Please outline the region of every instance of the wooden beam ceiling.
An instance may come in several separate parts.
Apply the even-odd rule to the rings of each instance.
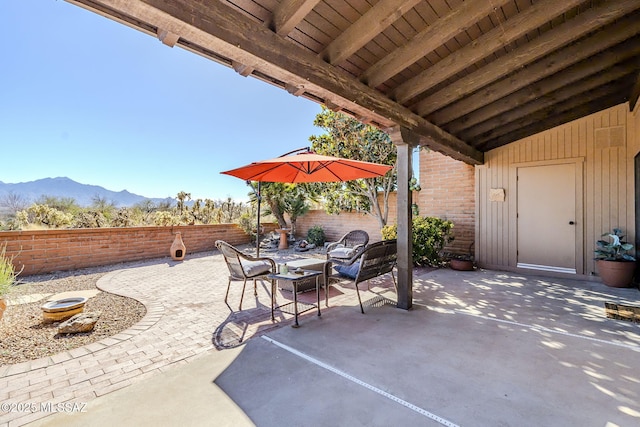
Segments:
[[[531,83],[531,78],[536,78],[536,72],[541,76],[554,73],[571,64],[595,54],[635,34],[640,30],[638,25],[627,25],[637,18],[627,19],[616,25],[618,37],[609,38],[609,32],[598,33],[581,43],[565,49],[564,46],[584,35],[590,33],[600,25],[611,22],[625,13],[616,2],[603,10],[593,10],[565,23],[495,61],[491,64],[459,80],[416,104],[412,109],[422,116],[426,116],[435,111],[483,88],[487,88],[492,83],[514,71],[523,69],[525,65],[532,64],[527,68],[537,68],[535,72],[528,72],[529,80],[515,83],[522,87]],[[532,62],[540,58],[546,58],[545,64]],[[459,116],[474,110],[465,109],[464,111],[458,110]],[[591,47],[590,42],[597,38],[599,43]],[[551,64],[561,59],[561,66]],[[518,77],[512,77],[510,81],[518,80]],[[553,60],[547,59],[552,54]],[[524,74],[526,68],[519,73]],[[572,56],[562,58],[567,54]],[[491,92],[485,89],[484,93]]]
[[[609,69],[601,73],[596,73],[584,79],[576,81],[569,85],[562,85],[558,90],[551,90],[558,84],[556,76],[540,82],[532,87],[523,89],[521,93],[514,94],[508,98],[510,102],[505,102],[506,106],[489,108],[492,115],[494,111],[505,110],[502,114],[498,113],[489,119],[479,120],[474,120],[478,125],[456,132],[466,141],[475,141],[481,135],[485,135],[514,126],[510,124],[529,116],[533,116],[537,111],[552,107],[560,102],[576,99],[589,92],[593,95],[602,87],[610,90],[609,85],[613,82],[629,79],[629,75],[634,75],[638,65],[635,60]],[[512,104],[517,102],[518,108],[513,108]],[[478,110],[469,116],[473,119]]]
[[[589,86],[588,81],[594,80],[594,87],[600,84],[605,84],[633,72],[640,66],[640,61],[634,57],[629,61],[617,63],[617,59],[621,59],[625,57],[609,53],[601,54],[567,68],[568,79],[553,75],[521,89],[511,94],[461,117],[455,121],[449,122],[443,126],[450,132],[462,136],[464,140],[497,126],[508,123],[508,117],[512,114],[519,116],[528,113],[520,111],[522,106],[543,97],[566,88],[570,90],[575,85]],[[613,63],[608,63],[603,56],[608,56]],[[640,55],[640,51],[636,52]]]
[[[331,64],[339,64],[351,56],[381,32],[392,24],[400,17],[422,0],[381,0],[368,11],[351,26],[328,45],[320,55],[323,59]]]
[[[150,34],[168,44],[179,46],[231,67],[243,76],[252,76],[282,88],[292,95],[304,97],[384,129],[398,126],[413,134],[425,146],[471,164],[483,163],[483,152],[551,127],[627,100],[633,109],[640,95],[640,0],[380,0],[374,1],[318,0],[67,0]]]
[[[372,87],[376,87],[423,57],[429,52],[433,51],[447,41],[493,11],[495,7],[500,7],[508,1],[500,0],[495,5],[490,2],[467,2],[418,34],[408,43],[386,56],[368,69],[359,78]]]
[[[629,25],[637,21],[638,16],[634,15],[616,22],[611,30],[606,32],[597,32],[592,35],[564,48],[557,50],[538,61],[489,85],[484,86],[479,90],[455,103],[444,101],[444,93],[440,99],[429,97],[429,107],[425,109],[426,102],[422,102],[417,114],[427,115],[426,111],[434,110],[441,106],[448,106],[428,117],[436,123],[445,123],[460,117],[512,93],[537,81],[558,73],[576,63],[596,55],[600,52],[608,53],[617,44],[639,33],[640,25]],[[626,43],[624,48],[617,51],[619,55],[607,55],[611,61],[622,55],[627,55],[627,52],[635,52],[636,42],[634,38]],[[459,93],[454,86],[447,89],[452,93]],[[563,79],[569,78],[565,72],[561,74]]]
[[[530,112],[514,119],[499,127],[495,127],[489,131],[474,137],[473,138],[475,144],[482,145],[514,132],[518,132],[522,129],[530,127],[534,129],[541,122],[553,116],[574,110],[584,104],[584,97],[576,96],[564,96],[556,95],[555,100],[551,97],[544,98],[530,106]],[[628,79],[619,79],[619,80],[600,85],[596,88],[591,90],[591,94],[595,99],[605,98],[612,93],[615,93],[619,103],[628,96],[630,85]]]
[[[580,3],[583,0],[564,0],[560,2],[553,0],[546,0],[537,4],[478,38],[474,42],[455,52],[433,66],[423,71],[419,75],[397,87],[394,93],[395,99],[402,103],[406,102],[467,68],[469,64],[475,63],[488,56],[548,21],[549,12],[556,16],[565,12]],[[421,103],[417,107],[422,116],[425,106]]]
[[[183,37],[189,38],[189,32],[201,33],[200,40],[209,39],[210,48],[224,51],[230,58],[241,55],[248,55],[250,59],[237,59],[239,63],[276,75],[292,74],[282,78],[289,79],[295,77],[304,82],[305,88],[313,93],[314,88],[322,88],[318,91],[325,101],[348,107],[353,104],[385,118],[378,125],[382,127],[389,127],[397,123],[423,136],[424,144],[435,150],[471,164],[483,164],[483,154],[457,138],[449,134],[355,79],[350,78],[343,72],[333,67],[310,52],[296,47],[270,30],[244,15],[218,1],[203,3],[196,3],[186,0],[175,0],[170,2],[162,0],[142,0],[138,2],[126,2],[137,4],[142,3],[153,8],[156,14],[172,21],[175,32]],[[119,0],[106,0],[102,3],[119,3]],[[135,5],[127,9],[132,13],[136,12]],[[332,99],[326,94],[335,94]]]
[[[603,110],[603,104],[607,108],[617,105],[625,101],[628,96],[628,87],[617,93],[611,93],[599,98],[590,98],[586,101],[582,100],[578,100],[575,102],[568,102],[546,110],[537,115],[540,120],[547,120],[553,127],[594,113]],[[535,134],[541,131],[539,123],[532,123],[527,125],[524,120],[518,129],[510,133],[491,140],[478,146],[485,151],[503,146],[505,141],[512,141],[521,139]]]
[[[271,29],[275,31],[278,35],[284,36],[290,33],[319,2],[321,0],[283,0],[276,10],[273,15],[273,20],[271,24]]]

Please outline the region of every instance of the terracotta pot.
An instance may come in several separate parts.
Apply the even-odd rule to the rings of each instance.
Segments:
[[[451,259],[450,262],[450,267],[455,270],[464,271],[470,271],[474,270],[474,266],[473,261],[469,260]]]
[[[4,312],[7,306],[6,302],[4,298],[0,297],[0,320],[2,319]]]
[[[604,284],[611,287],[629,287],[632,283],[633,278],[636,266],[636,262],[632,261],[617,261],[597,260],[596,264],[600,276]]]
[[[186,247],[183,242],[181,237],[181,233],[177,231],[174,241],[171,246],[170,250],[170,254],[173,260],[178,261],[183,260],[186,254]]]

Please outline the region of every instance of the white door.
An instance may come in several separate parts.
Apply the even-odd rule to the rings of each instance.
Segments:
[[[559,164],[518,168],[517,173],[517,222],[518,267],[576,274],[576,164]]]

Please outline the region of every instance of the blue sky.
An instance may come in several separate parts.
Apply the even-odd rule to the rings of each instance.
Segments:
[[[251,77],[242,77],[231,69],[177,47],[169,48],[157,39],[61,0],[1,0],[0,5],[0,39],[3,43],[0,71],[0,181],[7,183],[25,182],[47,177],[65,176],[82,183],[102,186],[113,191],[125,190],[148,197],[174,197],[180,191],[190,192],[194,198],[227,198],[246,199],[249,188],[240,180],[219,173],[258,160],[276,157],[286,152],[309,145],[308,137],[323,132],[312,123],[321,106]]]

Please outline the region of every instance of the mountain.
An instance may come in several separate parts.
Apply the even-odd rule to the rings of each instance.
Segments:
[[[51,196],[61,198],[73,198],[77,204],[84,207],[92,204],[93,200],[96,196],[104,199],[109,202],[113,202],[118,207],[125,207],[132,206],[138,203],[146,200],[150,200],[156,203],[174,199],[149,198],[131,193],[125,190],[118,192],[108,190],[103,187],[94,185],[82,184],[65,177],[58,177],[56,178],[46,178],[28,182],[20,183],[5,183],[0,180],[0,200],[10,192],[20,196],[29,203],[33,203],[42,196]]]

